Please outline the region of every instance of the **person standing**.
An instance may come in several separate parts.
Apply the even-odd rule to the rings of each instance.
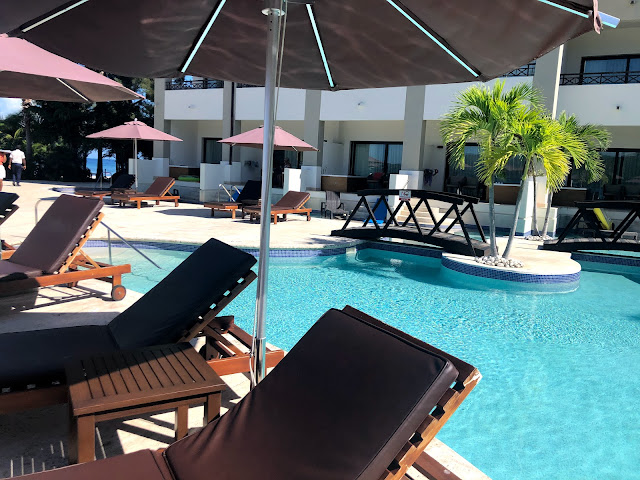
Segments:
[[[10,167],[12,171],[13,181],[13,186],[20,186],[22,172],[26,167],[26,158],[24,153],[17,147],[10,155],[11,163]]]
[[[0,191],[2,191],[3,185],[3,180],[5,179],[6,175],[6,170],[4,165],[6,161],[6,156],[4,152],[0,152]]]

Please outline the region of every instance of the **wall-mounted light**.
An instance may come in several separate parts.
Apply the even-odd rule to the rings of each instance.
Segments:
[[[196,107],[196,105],[194,104],[190,104],[186,107],[190,109],[195,109]]]
[[[361,101],[357,103],[357,109],[359,110],[363,110],[365,107],[365,102],[363,101]]]
[[[621,106],[620,105],[616,105],[616,110],[620,110]]]

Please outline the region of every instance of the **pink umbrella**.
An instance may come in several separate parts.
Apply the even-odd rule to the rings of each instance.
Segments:
[[[138,187],[137,156],[137,140],[165,141],[183,141],[178,138],[151,127],[136,119],[134,121],[126,122],[122,125],[91,134],[85,138],[125,139],[134,141],[134,169],[136,188]]]
[[[301,151],[318,151],[318,149],[287,132],[276,125],[274,135],[274,150]],[[263,149],[264,134],[263,126],[222,140],[218,142],[235,146],[243,146],[260,149]]]
[[[95,102],[138,99],[144,97],[126,88],[117,82],[66,59],[45,50],[22,39],[9,37],[5,34],[0,34],[0,97],[25,98],[40,100],[77,102]]]

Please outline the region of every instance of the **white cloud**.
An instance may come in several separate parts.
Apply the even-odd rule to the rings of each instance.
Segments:
[[[21,108],[21,99],[0,98],[0,118],[3,118],[10,114],[18,112]]]

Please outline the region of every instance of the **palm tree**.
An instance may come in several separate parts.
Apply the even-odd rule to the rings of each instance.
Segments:
[[[478,142],[479,156],[476,168],[478,178],[489,188],[490,247],[492,256],[498,256],[495,225],[494,178],[504,170],[505,160],[501,156],[505,148],[513,139],[512,128],[517,119],[522,117],[528,110],[541,108],[541,97],[538,91],[528,84],[520,84],[508,91],[504,91],[504,81],[498,81],[491,87],[484,85],[474,85],[459,94],[451,111],[445,114],[441,123],[441,133],[444,141],[447,145],[449,164],[456,169],[465,169],[465,145],[470,142]]]
[[[513,130],[514,141],[504,144],[499,156],[511,158],[515,157],[521,159],[523,163],[522,177],[517,199],[513,223],[504,253],[505,258],[509,256],[515,235],[519,211],[521,206],[525,182],[530,175],[534,175],[544,172],[547,178],[547,188],[554,192],[559,190],[563,186],[571,167],[571,159],[578,159],[582,162],[587,154],[587,149],[583,141],[566,128],[558,121],[542,115],[537,111],[530,110],[515,122]],[[535,197],[533,215],[535,220],[537,215]]]
[[[581,125],[575,115],[568,116],[564,111],[557,120],[569,134],[571,133],[579,138],[584,144],[586,148],[586,155],[582,158],[573,157],[573,163],[576,168],[584,167],[588,175],[588,182],[591,183],[600,180],[604,174],[604,165],[600,156],[600,152],[608,149],[611,142],[611,133],[599,125],[591,124],[585,124]],[[543,239],[547,235],[551,206],[554,192],[549,189],[545,218],[542,230],[542,235]]]

